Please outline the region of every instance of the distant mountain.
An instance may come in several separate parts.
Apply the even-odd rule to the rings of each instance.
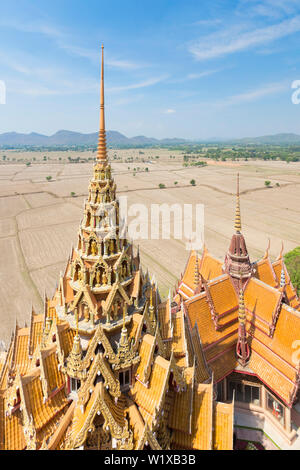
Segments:
[[[284,145],[300,144],[300,135],[289,133],[284,133],[251,138],[233,139],[202,139],[192,141],[178,138],[165,138],[160,140],[152,137],[146,137],[142,135],[129,138],[117,131],[107,131],[107,142],[110,147],[119,146],[134,147],[150,145],[166,145],[189,144],[204,144],[209,142],[238,144],[275,145],[286,144]],[[61,130],[50,136],[32,132],[27,134],[12,132],[0,134],[0,148],[5,146],[12,147],[34,146],[39,147],[86,145],[97,146],[98,138],[98,132],[86,134],[82,133],[65,130]]]
[[[36,133],[24,134],[13,132],[0,134],[0,146],[22,147],[23,146],[43,146],[47,147],[52,146],[92,145],[96,145],[98,141],[98,132],[86,134],[65,130],[61,130],[50,136]],[[185,143],[185,139],[166,139],[160,140],[143,136],[138,136],[129,138],[117,131],[107,131],[106,135],[108,145],[113,146],[136,146]]]
[[[252,143],[255,144],[267,144],[274,145],[285,144],[287,145],[292,144],[296,144],[300,143],[300,135],[295,134],[291,133],[280,133],[280,134],[261,136],[262,137],[246,138],[240,139],[234,141],[238,142],[250,144]]]

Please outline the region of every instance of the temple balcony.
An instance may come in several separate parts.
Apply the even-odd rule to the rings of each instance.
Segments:
[[[99,258],[100,255],[98,254],[94,256],[90,254],[89,255],[85,253],[81,250],[78,251],[79,254],[82,258],[83,259],[87,261],[92,261],[96,262],[100,259]],[[116,259],[121,255],[121,251],[118,251],[118,252],[111,254],[101,254],[102,258],[104,259],[108,259],[112,260]]]
[[[96,286],[91,287],[88,283],[82,283],[81,281],[77,280],[76,281],[70,280],[69,283],[71,288],[77,292],[82,289],[82,288],[84,284],[88,285],[91,290],[94,294],[109,293],[112,287],[113,287],[113,283],[111,284],[102,285]],[[126,287],[132,282],[133,278],[134,277],[130,276],[125,279],[126,280],[120,281],[120,283],[124,289]]]

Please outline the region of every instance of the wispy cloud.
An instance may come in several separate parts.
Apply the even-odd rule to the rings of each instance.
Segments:
[[[161,75],[163,76],[155,77],[140,82],[121,86],[111,87],[107,87],[106,90],[108,92],[119,92],[128,90],[132,90],[136,89],[143,88],[155,85],[167,79],[168,75]]]
[[[11,80],[7,81],[7,89],[8,93],[12,93],[36,97],[49,96],[63,96],[84,94],[97,92],[99,87],[98,82],[90,80],[83,80],[81,79],[77,81],[65,80],[57,82],[52,82],[49,84],[45,84],[24,80]]]
[[[218,25],[218,24],[222,23],[222,20],[218,18],[214,18],[216,19],[211,19],[199,20],[193,23],[194,25],[207,26],[209,27]]]
[[[65,33],[61,30],[54,26],[40,21],[31,22],[29,23],[18,21],[15,18],[14,20],[2,18],[0,21],[0,26],[4,27],[18,31],[30,33],[39,34],[55,39],[61,38],[65,36]]]
[[[27,33],[43,35],[54,41],[58,48],[73,56],[84,58],[95,64],[100,64],[100,43],[99,45],[99,49],[90,49],[77,44],[72,35],[66,31],[50,24],[47,24],[43,22],[34,22],[30,23],[1,19],[0,20],[0,26]],[[127,70],[131,70],[147,67],[147,64],[143,63],[137,63],[135,62],[108,56],[106,59],[106,66]]]
[[[261,46],[300,31],[300,14],[292,18],[273,25],[244,32],[240,31],[236,28],[230,28],[221,31],[216,34],[210,35],[204,39],[199,40],[189,45],[189,50],[197,60],[204,60],[211,59],[241,51],[257,46]]]
[[[176,113],[176,110],[171,108],[169,109],[167,109],[162,112],[165,114],[172,114]]]
[[[217,73],[223,70],[224,70],[224,68],[220,68],[218,69],[214,69],[204,70],[200,72],[188,74],[181,78],[173,78],[169,80],[168,79],[168,83],[173,83],[175,84],[184,83],[190,80],[195,80],[203,78]]]
[[[215,102],[214,105],[218,107],[223,107],[243,104],[244,103],[248,103],[253,102],[270,95],[281,93],[289,89],[287,82],[282,82],[278,83],[271,83],[243,93],[234,95]]]
[[[288,16],[296,14],[299,12],[299,0],[240,0],[237,10],[240,16],[244,16],[251,17],[259,16],[271,19],[277,19]]]

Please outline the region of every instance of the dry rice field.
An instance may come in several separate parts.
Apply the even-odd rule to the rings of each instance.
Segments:
[[[270,254],[273,259],[278,255],[282,239],[287,252],[300,244],[300,163],[254,161],[225,163],[208,162],[207,167],[182,167],[182,153],[161,149],[109,150],[119,195],[128,195],[128,205],[135,203],[152,204],[203,203],[205,207],[205,242],[210,252],[222,260],[229,245],[234,223],[236,172],[240,173],[242,225],[251,259],[254,260],[263,255],[270,237]],[[74,152],[49,152],[51,160],[43,161],[45,153],[4,151],[11,161],[2,162],[1,151],[0,157],[0,338],[7,344],[16,320],[21,325],[29,321],[32,304],[38,312],[42,307],[42,300],[45,290],[49,296],[53,294],[60,271],[64,269],[71,247],[76,241],[78,227],[83,211],[83,205],[92,171],[92,163],[68,163],[67,156],[76,156]],[[157,278],[163,298],[173,288],[185,265],[188,255],[184,241],[174,239],[168,240],[138,240],[135,245],[139,244],[142,263]],[[82,159],[92,158],[94,154],[87,152],[79,154]],[[264,181],[270,179],[272,187],[266,189]],[[26,166],[26,160],[35,159],[30,166]],[[190,179],[196,179],[196,186],[191,186]],[[125,163],[129,156],[134,158],[133,162]],[[166,189],[159,189],[159,183],[165,184]],[[45,179],[51,175],[51,182]]]

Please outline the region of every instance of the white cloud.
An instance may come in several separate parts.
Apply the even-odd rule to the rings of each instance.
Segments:
[[[276,94],[280,93],[287,90],[288,86],[286,82],[282,82],[280,83],[271,83],[247,92],[231,96],[218,101],[213,104],[216,106],[224,107],[226,106],[239,105],[244,103],[248,103],[252,102],[269,95]]]
[[[0,23],[1,26],[23,32],[43,35],[53,40],[58,47],[71,55],[85,58],[95,64],[100,64],[100,59],[101,55],[100,44],[98,50],[86,48],[75,44],[74,41],[70,34],[52,25],[37,21],[30,23],[14,21],[2,19]],[[106,65],[112,67],[126,70],[143,68],[147,66],[146,64],[129,61],[123,59],[119,59],[111,57],[107,57],[105,60]]]
[[[177,110],[173,109],[169,108],[171,109],[166,109],[166,110],[162,112],[165,114],[173,114],[177,112],[175,111]]]
[[[107,87],[106,90],[108,92],[117,92],[142,88],[143,88],[155,85],[165,80],[168,76],[164,75],[163,76],[151,78],[137,83],[121,86],[111,87]]]
[[[209,35],[208,37],[190,44],[189,50],[197,60],[203,60],[210,59],[245,50],[257,46],[261,46],[300,31],[300,15],[295,16],[295,17],[267,27],[254,29],[250,31],[239,31],[237,27],[223,30],[218,33]]]
[[[237,11],[241,16],[254,16],[252,17],[259,16],[269,18],[276,19],[295,14],[299,11],[299,0],[240,0]]]

